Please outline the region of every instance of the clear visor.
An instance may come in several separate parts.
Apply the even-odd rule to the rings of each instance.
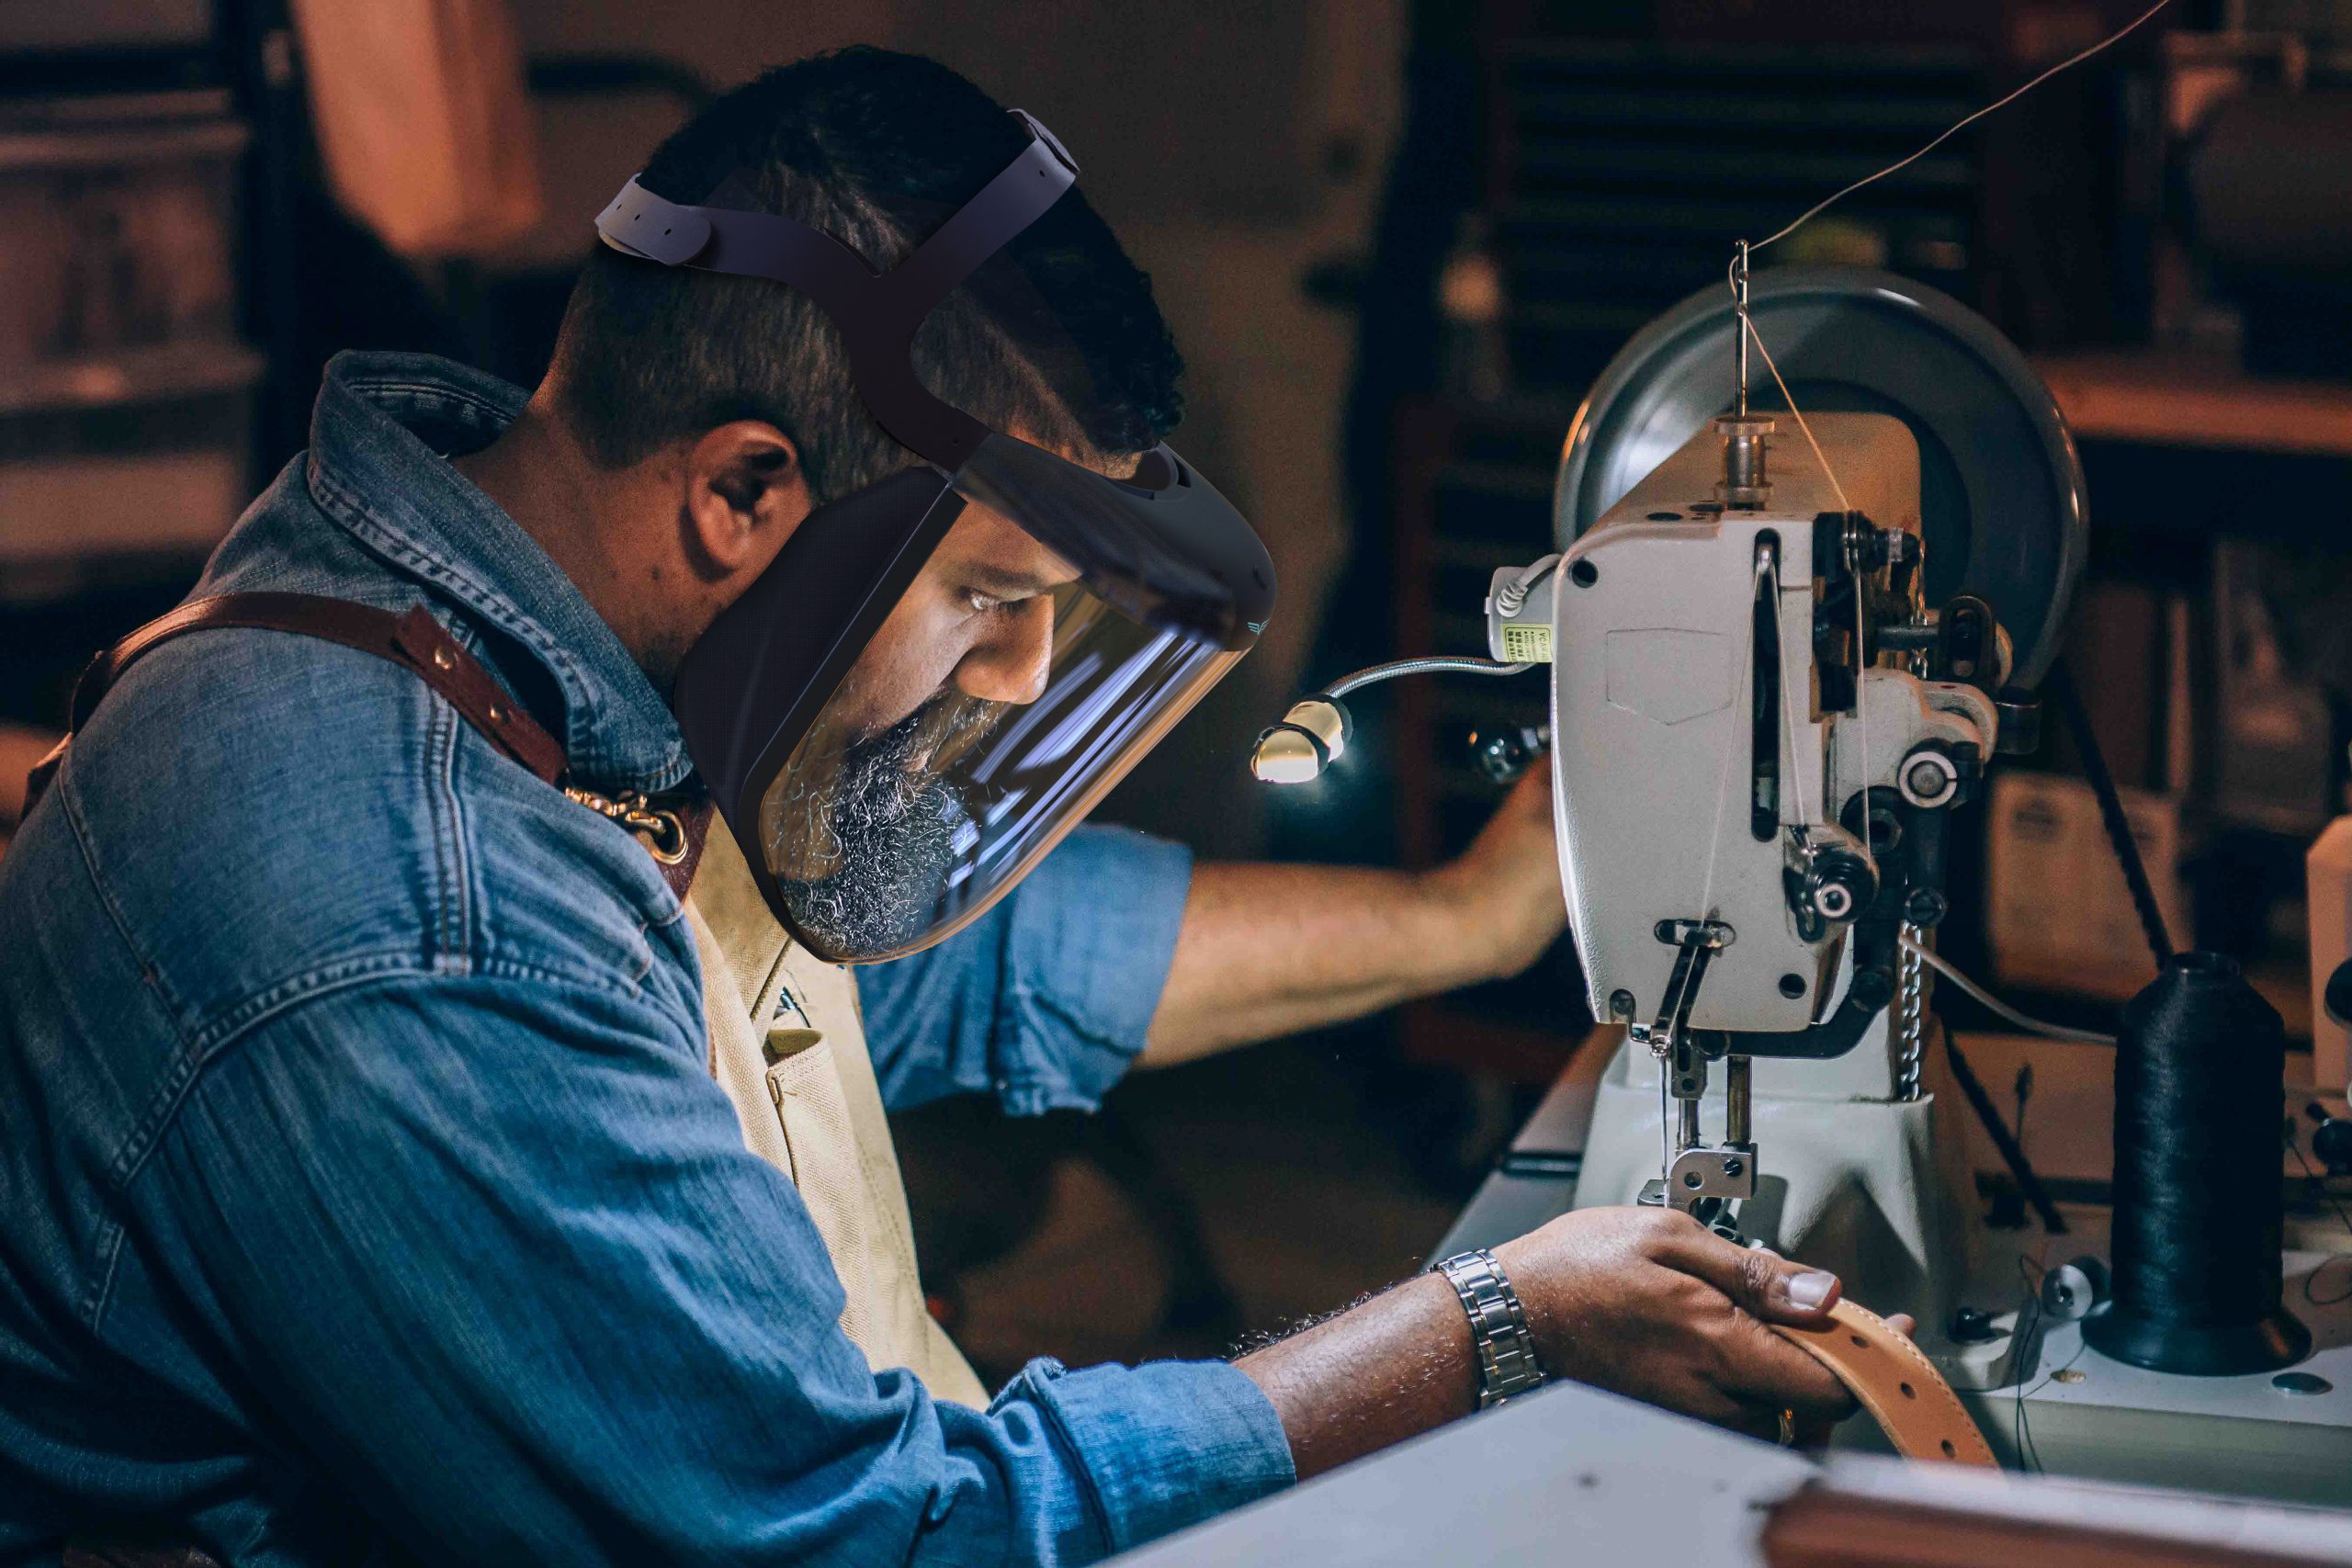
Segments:
[[[967,503],[760,798],[755,836],[776,898],[802,942],[831,962],[895,957],[936,942],[977,917],[1020,878],[1241,654],[1208,627],[1159,615],[1175,587],[1161,562],[1148,571],[1121,570],[1119,553],[1082,565],[1044,542],[959,478]]]

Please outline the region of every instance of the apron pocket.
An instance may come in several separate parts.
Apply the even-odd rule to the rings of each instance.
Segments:
[[[771,1063],[765,1077],[787,1149],[791,1177],[826,1247],[846,1297],[842,1326],[863,1348],[870,1344],[877,1281],[873,1254],[877,1210],[829,1043],[818,1030],[779,1028],[770,1032],[766,1048]]]

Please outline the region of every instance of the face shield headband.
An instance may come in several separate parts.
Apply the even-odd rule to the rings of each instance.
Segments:
[[[1272,606],[1272,567],[1261,543],[1240,514],[1165,444],[1144,453],[1133,476],[1114,479],[984,423],[924,388],[913,366],[913,339],[928,315],[1071,186],[1077,169],[1049,131],[1013,110],[1033,139],[1023,152],[896,266],[877,274],[854,251],[821,231],[778,215],[672,203],[632,180],[596,221],[607,245],[647,261],[774,280],[802,291],[838,325],[859,398],[881,427],[922,463],[814,510],[767,569],[682,660],[672,701],[687,747],[766,899],[795,940],[831,963],[879,961],[923,949],[980,916],[1024,875],[1255,641]]]

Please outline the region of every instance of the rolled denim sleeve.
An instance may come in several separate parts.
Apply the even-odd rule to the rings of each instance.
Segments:
[[[1224,1363],[1164,1363],[1071,1372],[1035,1364],[982,1412],[934,1402],[906,1371],[872,1371],[838,1326],[844,1298],[812,1223],[788,1180],[745,1151],[730,1106],[705,1072],[691,1030],[623,991],[469,975],[368,984],[304,1002],[243,1036],[202,1069],[132,1185],[134,1289],[192,1303],[231,1380],[270,1412],[273,1443],[299,1444],[378,1525],[424,1561],[1016,1563],[1085,1562],[1272,1491],[1294,1473],[1277,1417],[1248,1377]]]
[[[981,919],[939,945],[908,958],[855,970],[869,1045],[885,1100],[895,1111],[956,1093],[992,1092],[1009,1114],[1028,1115],[1061,1109],[1093,1110],[1142,1049],[1167,979],[1191,882],[1192,856],[1186,848],[1125,829],[1091,826],[1075,829],[1015,890]]]

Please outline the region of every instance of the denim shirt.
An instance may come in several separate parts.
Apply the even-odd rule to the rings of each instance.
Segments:
[[[239,629],[180,638],[136,664],[97,712],[0,866],[0,1564],[56,1562],[62,1538],[100,1520],[172,1520],[232,1565],[384,1561],[1068,1563],[1096,1558],[1267,1493],[1294,1475],[1279,1421],[1249,1378],[1221,1362],[1065,1370],[1034,1362],[984,1412],[937,1402],[906,1371],[872,1372],[837,1325],[843,1296],[792,1184],[746,1150],[733,1111],[707,1072],[697,963],[677,901],[635,840],[501,756],[414,675],[368,655],[281,633]],[[575,780],[603,791],[674,787],[691,768],[665,705],[604,623],[531,538],[437,455],[480,446],[521,408],[519,390],[453,365],[407,356],[343,356],[329,369],[312,438],[220,547],[200,590],[293,589],[397,608],[424,601],[565,741]],[[1133,1055],[1164,979],[1189,868],[1180,853],[1129,834],[1075,838],[988,919],[929,955],[863,977],[881,1081],[898,1102],[986,1087],[1016,1111],[1089,1103]]]

